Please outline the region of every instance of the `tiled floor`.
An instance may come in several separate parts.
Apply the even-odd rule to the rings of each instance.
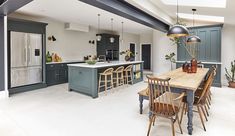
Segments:
[[[75,92],[67,92],[67,84],[60,85],[25,93],[18,94],[13,96],[8,99],[0,101],[0,136],[145,136],[146,134],[148,123],[148,112],[147,107],[148,103],[145,101],[145,107],[143,116],[139,114],[139,105],[137,92],[145,87],[146,83],[141,83],[114,91],[114,93],[110,93],[105,97],[102,93],[99,98],[93,99]],[[211,106],[209,121],[206,122],[207,132],[203,131],[198,115],[194,113],[194,136],[235,136],[235,89],[223,88],[212,88],[213,95],[212,108]],[[170,121],[160,118],[156,121],[156,125],[152,128],[151,135],[154,136],[171,136],[171,132]],[[187,136],[187,131],[186,126],[187,122],[187,118],[185,117],[182,125],[184,133],[183,135],[179,134],[178,126],[176,129],[179,136]]]

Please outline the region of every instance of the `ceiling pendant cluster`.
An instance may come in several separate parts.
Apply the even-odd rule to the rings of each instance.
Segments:
[[[167,33],[168,38],[169,37],[173,37],[171,38],[176,37],[184,37],[189,35],[189,33],[188,29],[184,26],[179,24],[179,18],[178,20],[179,16],[178,18],[179,9],[178,0],[177,1],[177,20],[176,25],[175,25],[172,27],[170,29]]]
[[[201,41],[201,39],[197,36],[195,35],[191,35],[193,36],[189,36],[186,42],[188,43],[186,44],[194,44],[202,42]],[[195,24],[194,14],[195,16],[196,9],[192,9],[193,13],[193,28]]]

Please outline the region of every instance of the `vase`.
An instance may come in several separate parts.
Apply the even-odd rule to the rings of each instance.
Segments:
[[[191,61],[191,73],[196,73],[197,71],[198,64],[196,59],[194,57]]]
[[[235,82],[230,81],[229,84],[230,89],[231,88],[235,88]]]
[[[130,61],[130,58],[127,54],[125,57],[125,61]]]

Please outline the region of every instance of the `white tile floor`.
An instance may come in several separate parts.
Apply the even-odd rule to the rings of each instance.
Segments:
[[[135,85],[120,89],[113,93],[109,93],[108,96],[101,95],[100,97],[96,99],[73,92],[67,92],[67,84],[60,85],[25,93],[18,94],[13,96],[8,99],[0,101],[0,136],[145,136],[146,134],[148,123],[148,111],[147,107],[148,103],[146,100],[144,105],[145,107],[143,116],[139,114],[139,105],[137,92],[145,87],[146,83],[140,83]],[[194,113],[194,136],[235,136],[235,89],[223,88],[212,88],[213,95],[212,108],[211,106],[209,121],[206,122],[207,132],[203,131],[198,115]],[[171,129],[169,120],[160,118],[156,121],[156,125],[152,128],[151,135],[154,136],[171,136]],[[176,129],[179,136],[187,136],[187,131],[186,126],[187,122],[187,118],[185,117],[182,125],[184,133],[183,135],[179,134],[178,126]]]

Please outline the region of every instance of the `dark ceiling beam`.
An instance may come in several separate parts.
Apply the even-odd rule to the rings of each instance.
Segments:
[[[165,32],[167,32],[169,29],[169,25],[152,16],[145,12],[139,9],[134,6],[123,0],[77,0],[99,8],[105,10],[123,17],[134,21],[152,28],[158,30]]]
[[[31,2],[32,1],[34,0],[5,0],[5,3],[4,0],[2,1],[4,2],[0,1],[1,2],[3,3],[1,4],[0,5],[0,14],[1,16],[10,14],[11,13],[22,7],[27,4]]]

